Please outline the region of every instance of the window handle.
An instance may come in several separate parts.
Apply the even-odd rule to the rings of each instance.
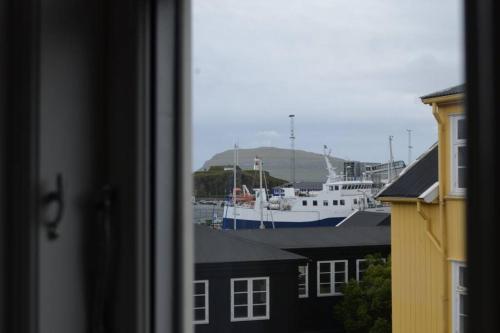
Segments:
[[[50,192],[43,196],[42,201],[45,206],[56,205],[56,212],[54,217],[45,221],[45,225],[47,228],[47,234],[49,239],[54,240],[58,238],[59,236],[58,228],[62,220],[64,212],[64,196],[62,174],[57,172],[56,179],[56,189]]]

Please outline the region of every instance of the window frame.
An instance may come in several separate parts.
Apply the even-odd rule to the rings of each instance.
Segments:
[[[256,277],[234,278],[230,278],[230,321],[233,322],[247,321],[266,320],[270,320],[270,290],[269,277]],[[253,316],[253,280],[266,280],[266,316]],[[240,317],[236,318],[234,315],[235,304],[234,303],[234,297],[235,293],[234,288],[234,281],[247,281],[247,305],[247,317]]]
[[[359,283],[360,279],[360,273],[363,273],[360,270],[360,263],[363,262],[367,262],[367,259],[356,259],[356,279]],[[366,270],[366,269],[362,271],[365,272]]]
[[[193,281],[193,322],[195,324],[208,324],[209,322],[209,281],[207,280],[197,280]],[[194,310],[198,309],[202,309],[203,307],[205,310],[205,319],[203,320],[197,320],[195,319]],[[205,306],[200,308],[197,308],[194,299],[196,296],[200,296],[202,295],[205,297]],[[197,283],[203,283],[204,285],[204,294],[200,294],[196,294],[196,290],[195,285]]]
[[[299,291],[298,297],[301,298],[308,298],[309,296],[309,263],[305,264],[307,265],[299,265],[298,267],[300,270],[300,267],[305,267],[305,272],[304,277],[305,275],[305,281],[304,286],[305,292],[306,293],[301,295]],[[298,291],[299,289],[300,291],[300,286],[301,284],[299,281],[298,286]],[[301,274],[299,270],[299,278]]]
[[[462,261],[452,261],[452,283],[451,287],[452,299],[452,332],[456,333],[460,332],[460,315],[461,317],[460,308],[460,295],[468,295],[468,290],[467,286],[459,286],[459,278],[460,268],[468,269],[466,263]],[[465,314],[464,313],[465,317],[469,317],[469,314]]]
[[[317,261],[317,294],[316,292],[317,297],[343,296],[343,293],[335,291],[335,284],[340,282],[335,280],[335,273],[338,273],[335,270],[336,263],[344,263],[345,270],[343,271],[345,275],[343,283],[348,283],[348,259],[343,259],[341,260],[329,260]],[[330,280],[329,278],[330,292],[328,293],[321,293],[320,272],[320,268],[321,264],[325,264],[326,263],[330,265]]]
[[[458,139],[458,121],[462,120],[466,121],[465,114],[460,113],[457,113],[449,115],[450,133],[450,145],[449,143],[450,151],[450,191],[449,189],[451,195],[460,196],[464,196],[466,192],[466,187],[458,187],[458,152],[459,148],[464,147],[467,149],[467,144],[466,139]],[[467,165],[463,168],[467,169]]]

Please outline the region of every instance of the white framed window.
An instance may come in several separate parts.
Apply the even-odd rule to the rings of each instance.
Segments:
[[[253,278],[239,278],[231,279],[231,321],[238,321],[261,320],[269,319],[269,277],[257,277]]]
[[[333,296],[342,295],[341,288],[348,280],[348,260],[336,260],[332,261],[317,261],[317,297],[329,296]]]
[[[364,273],[368,267],[368,261],[365,259],[357,259],[356,262],[356,280],[359,281],[362,279]]]
[[[307,298],[308,296],[308,290],[309,286],[308,285],[308,264],[304,265],[299,265],[298,268],[298,277],[299,281],[298,286],[298,292],[299,298]]]
[[[209,290],[208,288],[209,284],[208,280],[198,280],[193,282],[194,292],[193,291],[194,299],[194,324],[204,324],[209,323],[209,305],[208,301],[209,295]]]
[[[452,324],[453,326],[453,333],[461,333],[465,332],[466,323],[468,316],[469,312],[467,306],[467,268],[464,262],[453,262],[452,286],[453,304],[452,308],[453,318]]]
[[[466,186],[465,182],[466,176],[466,158],[467,154],[466,137],[466,124],[464,115],[450,115],[451,135],[450,145],[451,155],[451,189],[450,187],[451,194],[460,195],[465,194]]]

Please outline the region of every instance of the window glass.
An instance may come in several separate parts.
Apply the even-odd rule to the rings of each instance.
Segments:
[[[340,205],[345,205],[345,201],[343,199],[341,200],[340,201]]]
[[[347,260],[340,260],[336,261],[326,261],[318,262],[318,273],[317,282],[318,286],[317,293],[318,296],[330,296],[341,295],[341,290],[343,285],[347,282],[348,278],[347,267]]]
[[[194,323],[197,324],[208,323],[208,280],[202,280],[193,282],[194,290],[193,294],[194,298]]]
[[[313,206],[317,206],[317,200],[313,200]]]
[[[231,297],[231,321],[251,320],[264,319],[269,319],[269,278],[265,277],[265,278],[231,279],[232,294]]]
[[[339,190],[339,186],[337,185],[335,185],[335,190]]]
[[[328,206],[328,201],[326,200],[323,201],[323,206]]]
[[[303,200],[302,203],[303,206],[307,206],[307,200]]]
[[[333,200],[333,205],[336,206],[338,205],[338,200]]]
[[[357,281],[359,281],[361,280],[366,269],[368,265],[368,263],[366,259],[357,259],[356,262],[357,267],[356,268],[356,277]]]
[[[302,266],[298,266],[298,277],[299,281],[298,286],[298,293],[300,298],[303,298],[308,297],[308,265],[300,265]]]

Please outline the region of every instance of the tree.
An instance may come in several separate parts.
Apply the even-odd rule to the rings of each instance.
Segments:
[[[346,333],[391,333],[391,270],[390,257],[385,262],[380,255],[370,255],[366,257],[368,266],[360,282],[353,279],[344,285],[343,290],[344,297],[342,301],[336,306],[335,311],[336,315],[342,320]]]

